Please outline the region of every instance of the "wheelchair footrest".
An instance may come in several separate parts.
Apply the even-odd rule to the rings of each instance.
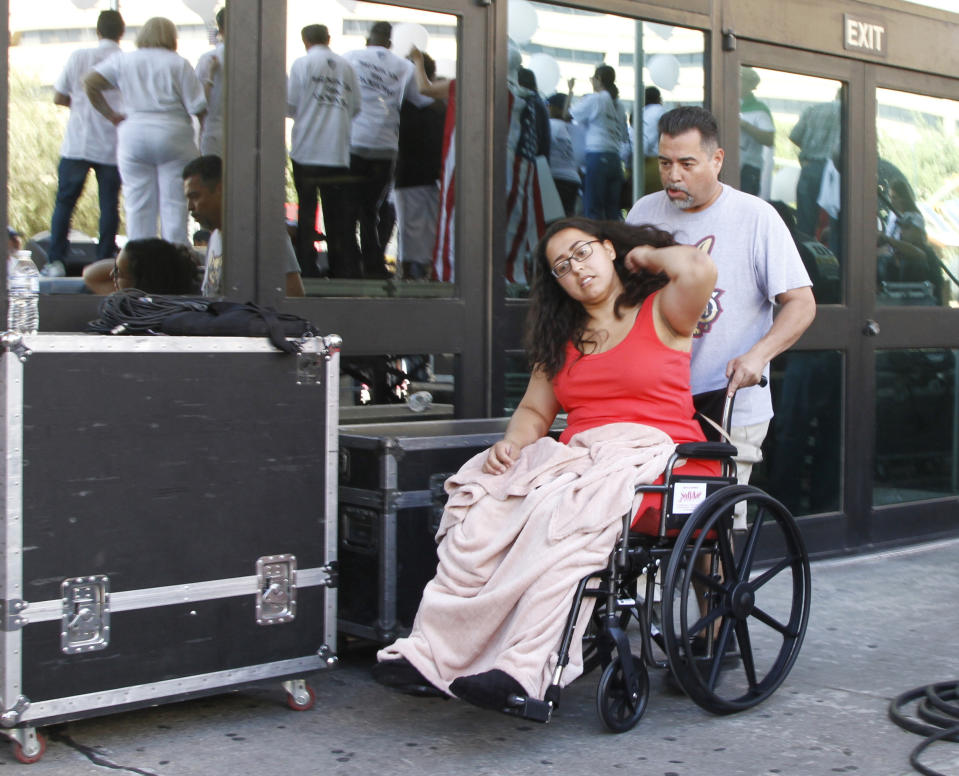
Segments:
[[[536,722],[546,723],[550,721],[554,706],[552,701],[541,700],[514,695],[509,698],[507,707],[503,709],[506,713]]]

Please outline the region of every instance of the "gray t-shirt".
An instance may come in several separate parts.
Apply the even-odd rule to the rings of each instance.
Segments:
[[[772,324],[775,297],[789,290],[812,285],[789,231],[776,211],[763,200],[724,185],[719,198],[705,210],[692,213],[680,211],[662,190],[641,198],[628,213],[626,221],[632,224],[651,224],[671,232],[678,242],[697,246],[711,254],[718,270],[716,287],[694,334],[691,367],[691,386],[694,394],[721,388],[726,384],[725,368],[730,360],[743,354],[767,333]],[[733,426],[745,426],[769,420],[773,414],[769,387],[754,386],[739,391],[734,407]]]

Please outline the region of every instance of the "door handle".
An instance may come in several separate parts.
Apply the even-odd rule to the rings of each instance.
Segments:
[[[873,337],[878,335],[881,330],[878,322],[872,319],[867,319],[862,328],[862,332],[864,336]]]

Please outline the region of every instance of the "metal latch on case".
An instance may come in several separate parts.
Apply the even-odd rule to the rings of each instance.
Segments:
[[[256,567],[258,588],[256,599],[256,622],[260,625],[278,624],[292,621],[295,617],[296,603],[296,557],[291,554],[263,556],[257,560]]]
[[[65,579],[61,584],[62,604],[61,649],[65,655],[104,649],[108,646],[110,633],[109,584],[108,577],[104,575],[89,576]]]

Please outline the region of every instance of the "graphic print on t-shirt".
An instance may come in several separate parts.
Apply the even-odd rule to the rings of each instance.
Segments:
[[[720,299],[725,290],[715,287],[693,334],[694,339],[700,338],[709,333],[715,323],[722,314],[723,310]],[[716,239],[714,235],[709,235],[696,243],[695,247],[709,254],[714,246]]]

